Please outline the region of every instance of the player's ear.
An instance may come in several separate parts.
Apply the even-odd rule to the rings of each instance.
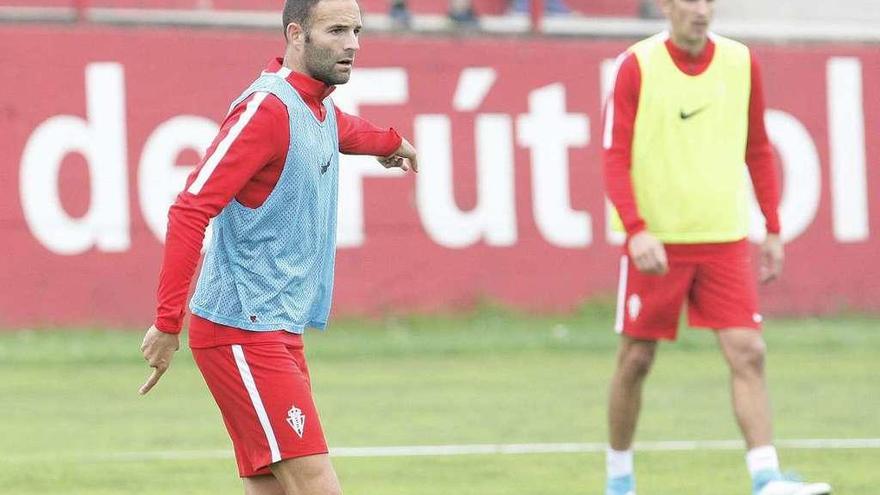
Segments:
[[[303,44],[305,40],[305,32],[303,28],[299,23],[291,22],[286,26],[285,33],[286,38],[288,43],[292,44],[299,45]]]

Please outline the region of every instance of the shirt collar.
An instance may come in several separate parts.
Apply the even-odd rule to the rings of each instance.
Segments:
[[[707,42],[702,52],[696,55],[692,55],[687,51],[675,45],[670,36],[665,43],[669,52],[673,59],[679,61],[690,64],[703,65],[708,63],[712,59],[715,49],[715,44],[711,38],[707,39]]]
[[[285,79],[304,97],[309,97],[321,102],[335,90],[335,86],[328,85],[305,74],[293,71],[283,66],[283,58],[275,58],[269,62],[265,72],[278,73],[281,71],[287,72]]]

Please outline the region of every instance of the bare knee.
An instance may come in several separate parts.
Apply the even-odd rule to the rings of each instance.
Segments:
[[[638,379],[642,379],[647,376],[650,371],[655,358],[656,346],[656,342],[638,341],[624,341],[619,353],[618,360],[618,367],[625,375]]]
[[[737,374],[763,374],[765,368],[766,354],[766,345],[760,337],[739,342],[729,350],[728,357],[732,371]]]

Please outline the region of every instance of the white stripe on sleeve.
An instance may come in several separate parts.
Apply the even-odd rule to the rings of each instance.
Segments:
[[[269,93],[265,92],[256,92],[253,97],[242,114],[226,135],[217,146],[212,155],[206,160],[194,182],[190,186],[186,191],[197,196],[220,162],[225,156],[233,143],[257,111],[259,107]]]
[[[604,125],[603,144],[603,149],[610,149],[613,144],[613,136],[614,114],[615,107],[614,104],[615,91],[620,68],[625,59],[631,53],[627,51],[618,56],[615,61],[611,79],[612,83],[611,89],[608,93],[606,107],[605,121]]]
[[[272,463],[279,462],[281,458],[279,447],[266,411],[247,362],[241,345],[232,345],[233,354],[243,382],[256,412],[260,423],[264,431],[270,450]]]

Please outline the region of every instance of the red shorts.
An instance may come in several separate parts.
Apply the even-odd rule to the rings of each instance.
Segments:
[[[219,408],[233,444],[240,476],[247,477],[271,473],[269,465],[284,459],[327,453],[328,450],[311,392],[309,375],[301,337],[277,343],[236,344],[192,349],[193,356]]]
[[[757,289],[747,240],[729,243],[685,245],[665,245],[670,270],[663,276],[640,273],[626,254],[621,259],[615,330],[633,338],[647,340],[675,340],[682,305],[687,300],[689,325],[713,329],[738,328],[760,329],[761,316],[757,311]]]

